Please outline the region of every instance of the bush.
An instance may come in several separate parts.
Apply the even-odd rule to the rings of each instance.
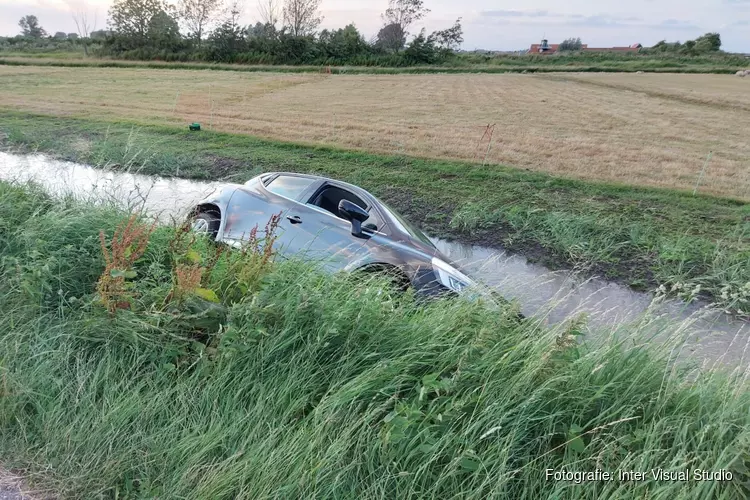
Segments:
[[[414,38],[404,52],[404,57],[411,64],[434,64],[439,58],[438,52],[433,40],[426,37],[423,29],[422,31],[418,36]]]
[[[272,54],[277,64],[300,64],[309,63],[316,60],[318,55],[318,50],[314,38],[305,36],[295,36],[290,34],[282,33]]]
[[[694,40],[689,40],[682,44],[679,42],[668,43],[664,39],[649,49],[644,49],[644,53],[675,53],[684,55],[695,56],[706,54],[719,54],[722,43],[719,33],[708,33]]]
[[[319,37],[319,50],[322,56],[328,60],[337,61],[349,61],[357,57],[367,56],[372,52],[370,47],[358,31],[354,25],[348,25],[346,28],[333,31],[324,30]]]
[[[0,53],[5,52],[18,52],[41,53],[59,53],[83,51],[83,43],[87,43],[91,46],[91,40],[74,37],[68,37],[64,39],[51,37],[47,38],[18,37],[0,37]]]
[[[225,22],[212,32],[208,40],[209,48],[207,52],[209,61],[220,62],[235,62],[239,54],[247,50],[247,44],[245,38],[245,33],[243,29],[232,22]]]
[[[580,51],[583,47],[583,45],[580,38],[570,38],[563,41],[558,47],[558,51],[561,52],[576,51]]]

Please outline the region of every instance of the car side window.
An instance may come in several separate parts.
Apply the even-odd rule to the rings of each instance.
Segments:
[[[327,185],[312,197],[308,204],[318,207],[343,220],[338,210],[339,203],[343,200],[348,200],[366,210],[368,205],[358,196],[352,192],[341,187],[333,185]],[[382,230],[383,223],[376,210],[370,207],[369,211],[370,217],[363,225],[364,230]]]
[[[280,175],[266,184],[266,189],[278,195],[298,201],[302,193],[316,181],[316,179],[310,178],[286,175]]]
[[[385,224],[381,218],[375,207],[371,207],[367,212],[371,215],[363,225],[364,230],[376,230],[382,233],[385,229]]]
[[[337,186],[326,185],[325,187],[315,194],[308,204],[318,207],[340,218],[338,209],[339,203],[343,200],[348,200],[364,209],[366,208],[366,203],[353,193]]]

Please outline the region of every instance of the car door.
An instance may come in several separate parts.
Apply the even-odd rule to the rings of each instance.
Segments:
[[[333,271],[349,268],[353,263],[367,261],[367,256],[372,255],[371,240],[377,232],[365,226],[361,236],[353,236],[351,222],[336,215],[329,210],[338,211],[333,206],[326,210],[312,203],[321,191],[331,187],[347,193],[348,199],[365,209],[371,208],[363,196],[343,185],[332,181],[326,181],[312,191],[307,193],[306,207],[315,213],[307,216],[313,223],[308,224],[305,220],[301,225],[308,235],[309,241],[304,247],[303,252],[307,260],[319,262],[324,268]],[[377,214],[373,213],[372,219],[367,222],[382,220]]]
[[[316,178],[283,174],[279,174],[238,188],[232,196],[228,204],[224,228],[221,239],[228,243],[247,240],[255,229],[262,238],[266,226],[274,215],[279,215],[279,224],[275,233],[277,237],[275,244],[276,249],[283,257],[299,253],[310,240],[309,230],[303,229],[303,224],[314,224],[315,211],[299,201],[308,197],[310,192],[323,182]]]

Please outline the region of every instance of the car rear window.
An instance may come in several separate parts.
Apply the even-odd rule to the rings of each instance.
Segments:
[[[286,197],[295,200],[299,200],[300,196],[309,186],[315,182],[315,179],[295,176],[280,175],[268,183],[266,184],[266,188],[270,191],[278,195]]]

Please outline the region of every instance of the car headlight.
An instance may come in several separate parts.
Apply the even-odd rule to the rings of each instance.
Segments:
[[[446,262],[436,257],[432,257],[432,265],[435,273],[442,285],[458,293],[462,292],[469,287],[473,287],[477,284],[473,280]]]

